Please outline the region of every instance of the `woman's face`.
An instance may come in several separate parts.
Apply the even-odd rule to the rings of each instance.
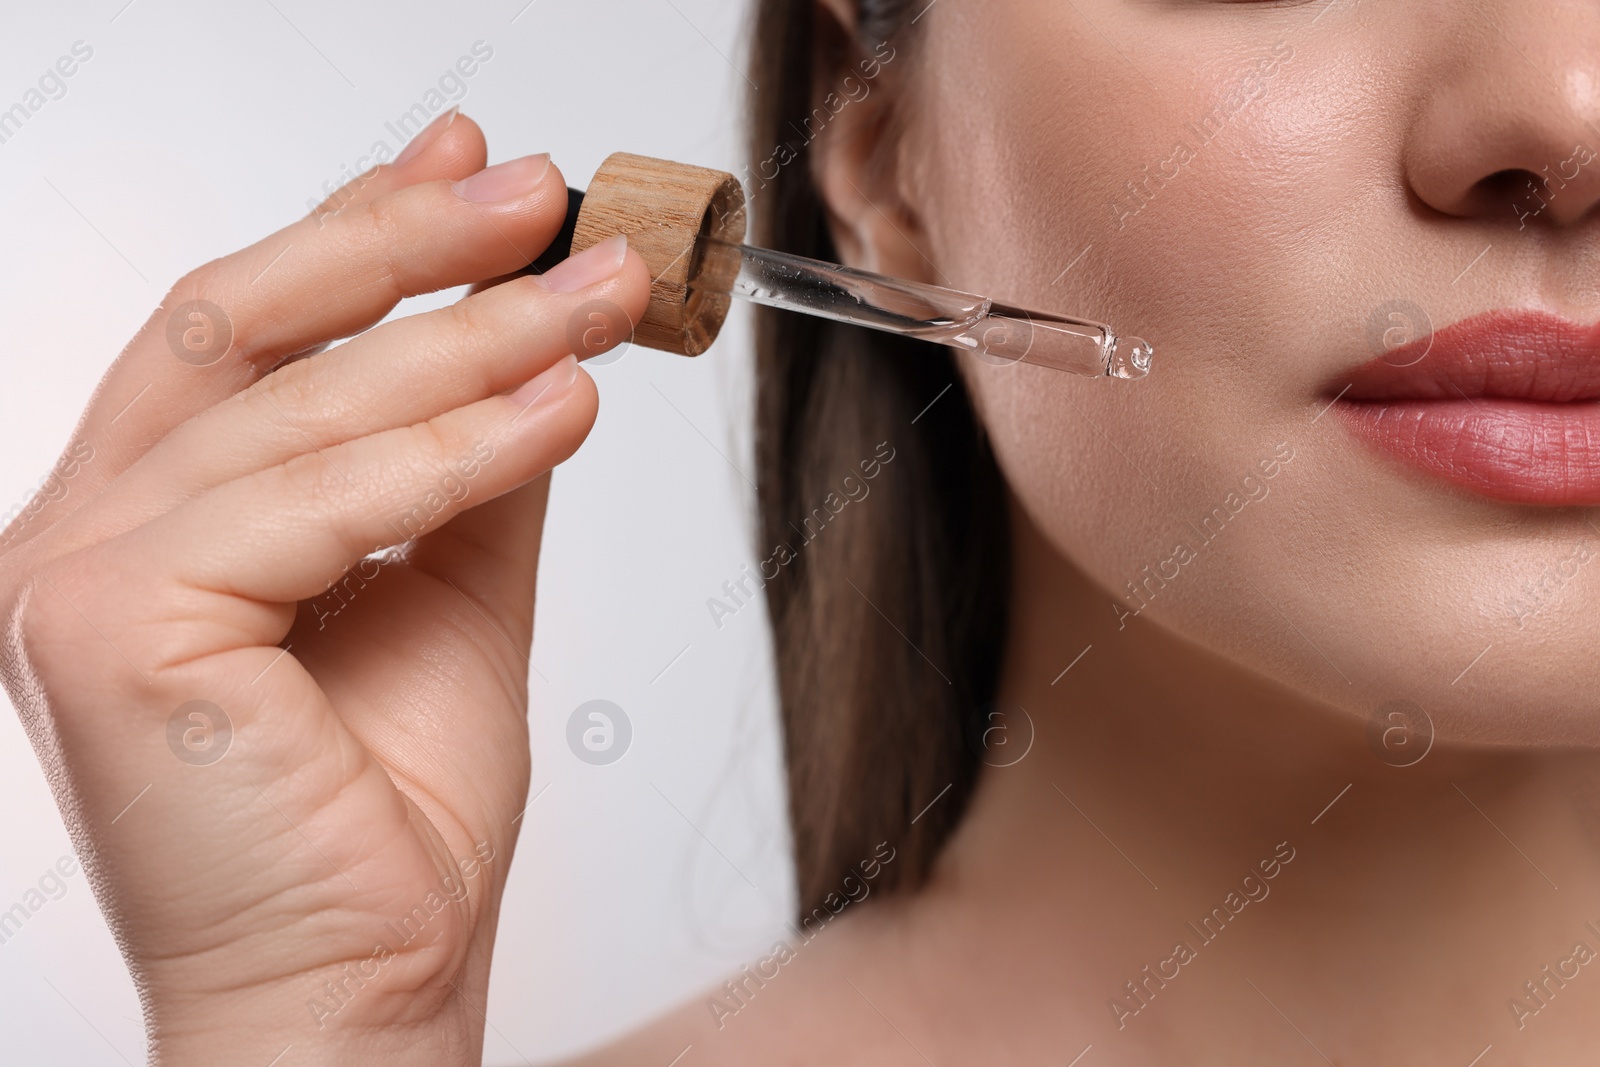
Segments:
[[[1599,742],[1600,658],[1593,645],[1600,598],[1600,424],[1595,418],[1600,349],[1584,334],[1525,314],[1540,310],[1581,325],[1598,317],[1600,261],[1594,206],[1600,184],[1600,21],[1589,4],[1387,0],[1233,3],[1204,0],[939,0],[901,54],[913,70],[897,190],[916,221],[904,234],[920,254],[881,250],[876,265],[1024,305],[1103,321],[1155,345],[1155,369],[1146,381],[1089,380],[1027,365],[962,364],[1012,491],[1046,537],[1104,589],[1106,618],[1166,627],[1311,697],[1364,716],[1390,700],[1412,700],[1430,713],[1440,737],[1512,743]],[[1524,315],[1481,318],[1452,337],[1395,345],[1499,308]]]

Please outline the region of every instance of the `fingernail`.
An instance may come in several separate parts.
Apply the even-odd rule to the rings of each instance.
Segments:
[[[523,410],[552,403],[565,394],[576,380],[578,364],[576,356],[569,354],[527,382],[510,394],[509,399],[519,408]]]
[[[543,274],[534,276],[535,282],[551,292],[562,293],[575,292],[604,280],[615,274],[622,266],[628,248],[626,235],[620,234],[604,240],[564,260]]]
[[[418,133],[402,150],[393,161],[395,165],[404,164],[419,155],[445,131],[459,114],[459,107],[451,107]]]
[[[541,153],[493,165],[453,185],[457,193],[466,200],[479,203],[507,201],[526,195],[536,186],[549,170],[551,161],[548,153]]]

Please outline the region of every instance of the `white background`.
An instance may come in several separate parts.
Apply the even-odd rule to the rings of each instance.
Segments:
[[[741,0],[505,0],[479,3],[147,0],[28,5],[0,34],[0,111],[14,103],[80,39],[94,55],[0,152],[0,511],[22,501],[52,464],[101,372],[183,271],[287,225],[380,139],[399,146],[385,125],[416,103],[479,40],[494,54],[467,83],[462,105],[486,130],[493,160],[546,150],[580,188],[609,151],[625,150],[742,171],[739,120],[746,86]],[[753,561],[748,320],[738,308],[722,340],[698,361],[636,349],[594,372],[602,394],[600,422],[580,453],[557,473],[541,572],[532,697],[535,803],[527,814],[502,920],[488,1009],[487,1064],[539,1063],[589,1047],[674,1005],[771,944],[792,904],[765,614],[758,602],[715,627],[705,601]],[[136,998],[81,871],[0,950],[0,1058],[7,1064],[142,1065],[143,1040]],[[16,716],[0,715],[0,912],[18,901],[71,847]],[[576,705],[595,697],[616,701],[632,718],[633,746],[618,764],[592,768],[567,750],[564,724]]]

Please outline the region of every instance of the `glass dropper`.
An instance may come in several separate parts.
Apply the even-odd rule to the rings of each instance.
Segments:
[[[725,293],[757,303],[970,350],[994,362],[1023,362],[1088,376],[1138,379],[1149,373],[1153,348],[1140,338],[1120,339],[1108,325],[1010,306],[969,292],[903,280],[795,255],[700,236],[687,284],[703,291]]]
[[[686,286],[703,294],[724,294],[764,305],[930,341],[969,351],[989,363],[1027,363],[1085,376],[1136,380],[1150,373],[1152,346],[1141,338],[1120,338],[1110,326],[1098,322],[1020,308],[969,292],[899,279],[791,254],[720,240],[702,232],[682,254],[691,258]],[[553,243],[528,269],[537,273],[548,269],[570,252],[574,228],[586,194],[570,189],[567,222]]]

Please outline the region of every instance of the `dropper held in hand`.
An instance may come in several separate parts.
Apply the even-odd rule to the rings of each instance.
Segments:
[[[1019,361],[1083,375],[1133,379],[1147,375],[1153,355],[1149,344],[1134,337],[1120,340],[1111,328],[1100,323],[1010,306],[979,295],[880,275],[784,253],[743,245],[746,207],[738,180],[724,172],[619,152],[606,159],[586,193],[569,190],[569,210],[563,230],[529,270],[540,274],[568,255],[622,232],[651,268],[651,305],[634,332],[636,343],[681,355],[696,355],[708,348],[718,334],[733,295],[761,304],[927,340],[983,354],[993,361]]]

